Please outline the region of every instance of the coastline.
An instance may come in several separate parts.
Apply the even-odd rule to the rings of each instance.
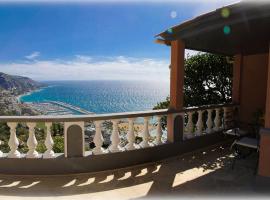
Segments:
[[[57,108],[51,104],[49,105],[50,102],[60,102],[60,104],[67,103],[69,108],[74,106],[82,109],[92,113],[100,114],[107,113],[112,113],[127,112],[148,110],[153,108],[156,104],[158,102],[162,101],[167,95],[167,86],[157,84],[153,84],[145,87],[145,83],[137,81],[128,82],[124,81],[110,82],[112,81],[58,81],[60,82],[53,81],[46,83],[46,87],[44,87],[21,94],[17,96],[17,100],[23,104],[29,104],[33,109],[37,109],[46,113],[55,115],[61,111],[61,114],[67,113],[67,110],[62,109],[63,106]],[[82,112],[75,111],[77,115]],[[74,113],[74,109],[68,111]],[[42,93],[38,91],[43,90]],[[162,92],[159,91],[163,88]],[[81,109],[75,109],[80,111]]]
[[[21,97],[25,96],[30,95],[35,92],[38,92],[44,89],[45,88],[47,87],[43,87],[41,88],[27,92],[16,96],[16,98],[18,102],[19,103],[23,103],[25,102],[21,101]]]

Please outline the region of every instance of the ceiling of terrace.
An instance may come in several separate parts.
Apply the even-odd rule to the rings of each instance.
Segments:
[[[238,53],[249,54],[263,53],[269,51],[270,29],[270,2],[258,3],[257,4],[248,2],[242,2],[221,8],[209,13],[200,16],[176,26],[172,27],[156,36],[164,40],[167,44],[173,40],[180,39],[184,41],[187,49],[190,49],[227,55],[234,55]]]

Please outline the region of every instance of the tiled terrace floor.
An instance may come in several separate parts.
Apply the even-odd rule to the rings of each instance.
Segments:
[[[210,195],[217,196],[243,195],[248,197],[267,194],[263,193],[259,193],[255,186],[255,182],[254,168],[255,162],[254,157],[241,161],[237,162],[235,169],[231,170],[232,155],[228,147],[221,146],[217,146],[181,156],[179,156],[165,160],[159,163],[125,169],[118,170],[93,174],[87,174],[60,176],[43,176],[39,177],[33,176],[14,176],[0,175],[0,199],[14,199],[25,197],[36,199],[37,195],[41,198],[76,199],[120,199],[131,199],[167,196],[174,197],[201,197]]]

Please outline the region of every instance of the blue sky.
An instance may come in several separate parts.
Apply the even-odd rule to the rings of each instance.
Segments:
[[[12,0],[8,3],[0,0],[0,70],[7,73],[28,76],[37,80],[69,80],[102,79],[157,79],[168,80],[169,76],[168,68],[170,57],[170,48],[165,46],[154,43],[154,35],[173,25],[177,24],[203,13],[236,1],[234,0],[221,1],[216,0],[208,1],[140,1],[101,1],[61,1],[55,2],[42,1],[28,2]]]

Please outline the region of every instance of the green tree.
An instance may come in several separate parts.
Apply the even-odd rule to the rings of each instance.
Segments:
[[[199,54],[189,57],[185,60],[185,66],[184,89],[184,107],[194,106],[198,106],[212,104],[227,103],[231,101],[232,87],[232,65],[229,58],[224,56],[207,53],[199,53]],[[163,109],[169,107],[169,96],[164,102],[158,103],[153,109]]]

